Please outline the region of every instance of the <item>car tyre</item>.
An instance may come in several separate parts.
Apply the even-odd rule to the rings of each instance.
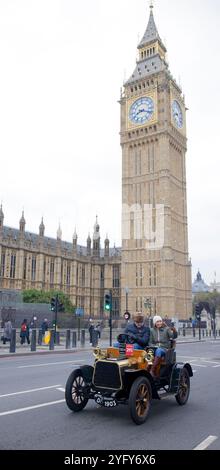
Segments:
[[[89,386],[86,382],[80,369],[75,369],[70,375],[67,381],[65,389],[65,397],[67,405],[73,412],[78,412],[84,409],[89,399]]]
[[[138,425],[143,424],[146,420],[148,416],[150,409],[152,396],[152,392],[151,385],[149,381],[146,377],[138,377],[133,383],[130,390],[129,399],[129,404],[130,414],[133,421]]]
[[[184,366],[180,373],[180,377],[179,388],[177,395],[175,395],[176,400],[179,405],[182,406],[186,404],[188,400],[190,391],[190,379],[188,371]]]

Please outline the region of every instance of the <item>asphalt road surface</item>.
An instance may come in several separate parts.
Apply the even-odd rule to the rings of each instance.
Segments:
[[[167,396],[159,401],[153,400],[149,419],[142,426],[136,426],[130,418],[128,406],[120,406],[110,410],[98,407],[93,401],[89,401],[85,409],[79,413],[73,413],[67,408],[64,398],[64,390],[66,381],[71,371],[83,364],[93,364],[93,356],[90,352],[82,351],[75,353],[71,353],[0,358],[0,449],[19,450],[23,449],[40,450],[46,449],[51,450],[145,450],[149,449],[160,450],[183,450],[204,449],[215,450],[220,448],[220,340],[206,342],[177,345],[177,360],[185,362],[190,362],[194,372],[194,376],[191,380],[191,391],[188,403],[182,407],[177,404],[174,396]]]

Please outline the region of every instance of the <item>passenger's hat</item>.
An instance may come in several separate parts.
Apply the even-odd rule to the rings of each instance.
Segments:
[[[161,316],[159,316],[157,315],[153,317],[153,325],[155,325],[157,321],[162,321],[162,320]]]

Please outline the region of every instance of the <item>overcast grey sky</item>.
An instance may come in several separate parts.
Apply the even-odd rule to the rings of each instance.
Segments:
[[[5,225],[17,228],[23,207],[25,212],[26,229],[36,233],[43,215],[46,228],[46,235],[55,237],[60,220],[64,240],[70,241],[76,225],[79,243],[85,244],[88,232],[92,232],[97,213],[101,229],[102,244],[107,231],[112,244],[121,245],[121,154],[119,137],[120,111],[118,101],[123,80],[131,75],[135,66],[137,42],[144,32],[149,18],[149,1],[143,0],[0,0],[0,155],[1,163],[0,198],[5,216]],[[219,189],[219,146],[220,70],[219,58],[220,46],[220,0],[155,0],[154,16],[161,38],[165,41],[171,73],[181,83],[188,107],[187,122],[188,137],[187,172],[189,234],[189,249],[193,265],[193,279],[199,267],[206,281],[212,282],[215,270],[220,281],[220,260],[219,237],[220,228]]]

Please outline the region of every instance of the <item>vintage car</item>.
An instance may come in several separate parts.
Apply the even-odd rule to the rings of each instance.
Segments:
[[[97,404],[103,407],[110,408],[123,404],[128,405],[131,417],[134,422],[139,425],[145,422],[149,414],[152,399],[160,399],[161,392],[174,395],[176,400],[179,405],[185,405],[188,400],[190,391],[190,379],[193,375],[192,369],[189,363],[176,362],[176,354],[172,344],[160,366],[158,373],[158,377],[153,377],[150,372],[154,358],[154,348],[146,348],[146,350],[134,350],[132,343],[132,339],[127,335],[123,334],[118,336],[119,348],[109,347],[106,349],[95,348],[94,351],[95,359],[94,366],[84,365],[74,370],[70,375],[67,381],[65,391],[65,398],[68,406],[73,412],[78,412],[84,409],[89,399],[95,400]]]

